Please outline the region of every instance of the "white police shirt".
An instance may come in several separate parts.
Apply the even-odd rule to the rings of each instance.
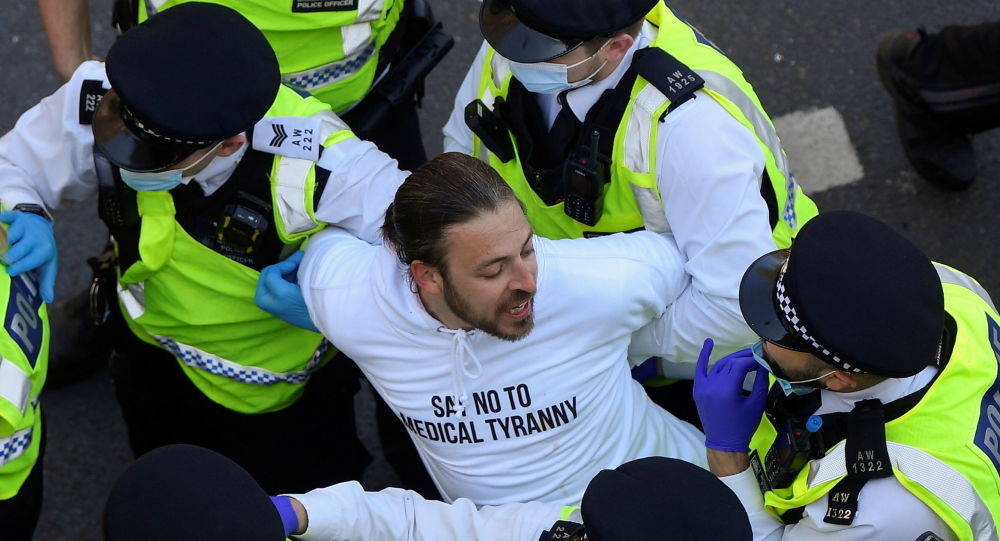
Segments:
[[[661,455],[705,465],[704,437],[701,432],[652,403],[631,376],[625,352],[632,332],[659,316],[687,284],[677,249],[669,236],[646,232],[613,235],[597,239],[560,240],[534,239],[538,268],[533,330],[518,342],[504,341],[479,331],[449,330],[427,312],[418,295],[411,290],[407,267],[401,264],[391,248],[369,244],[334,227],[311,237],[298,277],[311,319],[329,340],[356,363],[405,427],[445,500],[465,497],[479,505],[535,501],[577,505],[587,485],[598,472],[637,458]],[[465,393],[470,398],[463,409],[456,398]]]
[[[766,203],[759,193],[765,158],[754,136],[709,96],[701,92],[669,114],[659,129],[656,159],[658,186],[668,222],[683,256],[684,271],[692,277],[688,287],[658,320],[636,336],[631,355],[637,361],[656,354],[666,359],[665,375],[693,379],[694,365],[705,338],[715,339],[714,360],[757,340],[743,320],[738,304],[739,283],[746,268],[758,257],[775,249]],[[452,114],[444,129],[444,150],[472,154],[472,134],[464,121],[464,109],[477,95],[486,47],[485,43],[469,70],[457,94]],[[567,101],[581,121],[603,92],[617,84],[630,64],[633,52],[655,40],[657,30],[647,23],[619,66],[608,78],[567,93]],[[555,95],[535,95],[550,127],[561,108]]]
[[[303,495],[291,495],[305,506],[308,517],[308,529],[295,539],[309,541],[352,540],[377,541],[441,541],[459,539],[466,541],[538,541],[542,532],[549,529],[560,517],[564,507],[558,503],[530,502],[478,507],[470,500],[461,498],[449,503],[425,499],[415,492],[394,488],[388,488],[378,492],[365,492],[358,482],[351,481],[312,491]],[[582,522],[578,510],[568,520]]]
[[[93,135],[90,123],[81,123],[81,118],[96,109],[97,99],[83,90],[84,86],[97,84],[104,89],[109,88],[103,62],[89,61],[80,65],[67,83],[20,116],[14,128],[0,139],[0,200],[7,209],[18,203],[36,203],[55,210],[62,200],[82,200],[97,192],[97,181],[93,157]],[[369,241],[375,241],[387,207],[407,173],[397,169],[395,161],[382,153],[371,143],[351,138],[324,149],[317,165],[332,171],[316,210],[316,218],[327,223],[336,224]],[[208,196],[233,173],[249,142],[240,151],[230,157],[217,157],[194,179]]]
[[[749,469],[741,473],[719,478],[736,493],[749,515],[755,541],[864,541],[868,540],[891,541],[916,541],[921,534],[930,531],[947,541],[952,541],[957,538],[936,513],[892,477],[869,480],[859,494],[857,512],[852,525],[839,525],[822,522],[827,510],[827,498],[822,498],[806,506],[804,516],[798,523],[786,526],[767,512],[763,506],[763,498],[754,474]],[[915,392],[929,383],[937,371],[937,367],[928,367],[916,375],[908,378],[888,379],[868,389],[850,393],[838,393],[821,389],[822,404],[816,413],[821,414],[850,411],[858,401],[875,398],[887,403]]]

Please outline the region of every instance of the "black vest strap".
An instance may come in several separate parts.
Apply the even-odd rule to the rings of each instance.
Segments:
[[[702,77],[689,67],[659,47],[649,47],[638,51],[634,55],[631,67],[642,77],[664,94],[671,103],[669,107],[660,120],[683,103],[694,97],[696,91],[704,87],[705,83]]]

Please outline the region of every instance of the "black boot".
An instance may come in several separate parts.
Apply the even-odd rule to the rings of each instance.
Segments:
[[[917,31],[892,30],[884,35],[880,43],[876,57],[880,80],[892,98],[900,140],[906,156],[916,171],[925,178],[947,189],[958,190],[966,188],[974,181],[976,170],[975,157],[971,136],[954,123],[946,122],[947,116],[935,111],[921,95],[921,90],[906,68],[906,63],[915,49],[927,35],[922,29]]]

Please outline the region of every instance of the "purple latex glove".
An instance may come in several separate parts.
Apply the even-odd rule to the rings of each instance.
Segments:
[[[285,530],[285,536],[287,537],[298,531],[299,526],[297,516],[292,506],[290,497],[286,496],[271,496],[270,498],[275,507],[278,512]]]
[[[735,352],[721,359],[708,371],[708,361],[714,344],[711,339],[707,339],[697,361],[693,394],[706,437],[706,447],[722,451],[748,452],[750,441],[762,418],[768,391],[768,372],[756,362],[749,348]],[[743,385],[746,375],[751,372],[757,372],[750,396],[744,396]]]

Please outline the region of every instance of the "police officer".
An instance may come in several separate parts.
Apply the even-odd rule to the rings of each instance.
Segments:
[[[309,0],[278,3],[265,0],[230,2],[211,0],[238,10],[261,30],[275,50],[284,83],[306,92],[329,104],[363,138],[372,141],[399,161],[403,169],[411,170],[426,161],[416,110],[417,104],[412,91],[396,100],[381,119],[366,118],[371,108],[351,109],[362,100],[391,63],[399,64],[403,54],[412,49],[433,23],[428,6],[422,0],[369,0],[337,2]],[[85,0],[55,2],[38,0],[57,71],[67,80],[79,63],[96,58],[92,53],[89,32],[89,19]],[[113,22],[120,33],[158,12],[190,0],[117,0],[114,5]]]
[[[123,316],[112,374],[135,454],[170,442],[189,441],[225,452],[249,469],[270,491],[312,486],[318,476],[333,481],[357,477],[367,458],[355,435],[350,394],[330,392],[329,370],[320,369],[335,351],[318,333],[290,325],[259,310],[254,301],[261,269],[287,257],[311,234],[331,222],[371,241],[402,175],[372,144],[359,141],[326,105],[282,85],[275,55],[261,32],[235,11],[215,4],[193,3],[167,10],[125,33],[110,50],[107,63],[84,62],[67,85],[22,116],[14,130],[0,140],[0,200],[53,207],[64,197],[99,192],[100,214],[117,244],[117,282],[109,284],[114,299],[108,309]],[[50,230],[13,240],[11,252],[23,243],[31,253],[54,246]],[[257,296],[260,304],[282,306],[281,292],[268,288],[266,274]],[[302,441],[281,443],[281,434],[308,434]]]
[[[484,0],[479,20],[486,41],[458,91],[452,116],[444,129],[445,149],[480,156],[498,170],[526,206],[528,218],[538,235],[553,238],[589,236],[639,229],[674,232],[692,282],[663,318],[635,342],[633,354],[663,352],[666,376],[691,378],[703,336],[715,336],[729,352],[749,342],[752,335],[740,318],[736,298],[740,270],[762,254],[788,245],[797,228],[817,211],[795,182],[770,121],[740,70],[711,43],[658,0]]]
[[[425,500],[411,492],[393,489],[367,493],[354,481],[300,495],[269,498],[246,471],[223,456],[203,448],[187,445],[173,445],[160,448],[139,459],[117,480],[106,503],[103,523],[104,541],[146,541],[201,540],[278,541],[294,533],[297,539],[346,539],[372,541],[392,540],[553,541],[709,540],[750,541],[751,533],[746,513],[733,493],[704,469],[689,463],[664,457],[645,457],[597,474],[588,485],[582,507],[561,508],[557,503],[529,502],[477,508],[464,499],[450,504]],[[308,515],[303,502],[312,510]]]
[[[425,0],[295,1],[247,0],[236,2],[209,0],[236,9],[262,31],[277,55],[283,83],[328,103],[360,138],[371,141],[398,161],[401,169],[413,170],[426,160],[417,113],[417,101],[423,90],[423,78],[451,47],[451,38],[433,26],[434,19]],[[108,353],[101,354],[106,341],[98,339],[102,329],[93,329],[88,317],[86,293],[54,307],[56,326],[66,336],[54,356],[54,373],[59,384],[67,383],[102,365]],[[71,0],[73,8],[43,0],[38,1],[57,66],[90,59],[87,10]],[[182,4],[189,0],[116,0],[113,18],[119,31],[125,31],[154,14]],[[385,439],[399,442],[387,446],[390,460],[410,486],[419,487],[424,494],[433,495],[433,488],[414,452],[398,459],[394,455],[395,446],[410,444],[404,433],[387,434],[384,421],[379,428]],[[346,361],[337,368],[345,372],[339,379],[345,383],[337,392],[352,394],[358,389],[354,364]],[[389,427],[396,427],[396,421],[387,418],[379,398],[375,399]]]
[[[880,221],[849,211],[820,214],[801,229],[790,251],[776,251],[761,257],[747,270],[740,288],[740,304],[747,322],[762,339],[751,348],[725,357],[707,374],[708,342],[699,361],[694,393],[705,429],[710,467],[738,495],[750,514],[756,539],[914,540],[928,532],[949,540],[997,539],[996,519],[1000,517],[1000,425],[998,383],[1000,316],[986,291],[972,278],[944,265],[933,263],[915,246]],[[754,388],[748,397],[742,390],[745,374],[757,372]],[[774,383],[767,393],[767,372]]]
[[[45,440],[39,396],[45,381],[50,337],[46,306],[43,301],[37,274],[28,272],[18,272],[9,266],[0,275],[0,312],[3,316],[3,328],[0,332],[0,534],[5,540],[30,541],[41,509],[43,489],[43,461]],[[0,250],[7,247],[7,230],[0,228]],[[23,225],[11,228],[11,234],[19,236],[24,234]],[[8,218],[13,211],[0,212],[0,219]]]

